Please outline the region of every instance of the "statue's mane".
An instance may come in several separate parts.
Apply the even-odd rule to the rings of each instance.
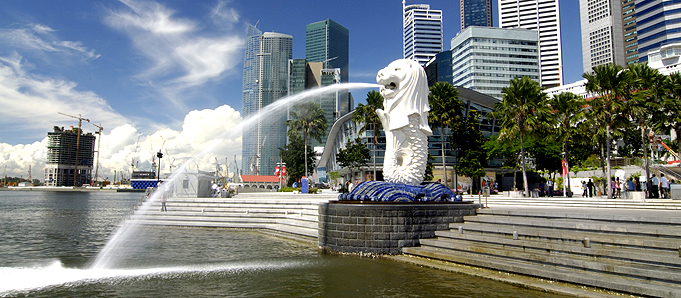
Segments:
[[[400,67],[400,71],[406,73],[405,77],[399,84],[399,89],[396,95],[391,99],[384,100],[384,107],[391,116],[391,120],[389,129],[394,130],[408,125],[408,115],[417,114],[421,116],[420,123],[420,129],[430,136],[432,132],[428,124],[428,111],[430,110],[428,102],[428,97],[429,89],[427,83],[427,77],[424,70],[416,61],[405,59],[399,59],[390,64],[389,68],[393,68],[393,64]],[[391,115],[399,115],[397,118]]]

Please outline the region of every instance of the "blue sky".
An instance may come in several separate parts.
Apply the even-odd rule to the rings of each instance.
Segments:
[[[125,170],[131,156],[136,154],[145,159],[143,152],[158,150],[165,140],[164,149],[180,160],[197,152],[223,130],[227,130],[240,121],[243,49],[246,24],[258,22],[258,29],[293,35],[293,58],[305,58],[305,24],[331,18],[350,30],[350,81],[374,83],[376,72],[392,61],[401,58],[401,1],[283,1],[261,0],[239,1],[166,1],[32,0],[28,1],[0,1],[0,133],[0,167],[7,166],[8,175],[24,173],[30,164],[42,171],[46,133],[55,125],[66,127],[78,124],[72,119],[57,113],[80,115],[105,128],[101,152],[105,171]],[[568,0],[561,3],[563,58],[565,84],[580,79],[582,72],[578,1]],[[431,8],[443,10],[445,48],[459,30],[458,0],[433,0],[420,2],[410,1],[406,4],[429,3]],[[240,137],[234,137],[218,149],[226,156],[240,153]],[[352,93],[357,101],[363,101],[367,90]],[[85,124],[84,131],[96,131],[92,124]]]

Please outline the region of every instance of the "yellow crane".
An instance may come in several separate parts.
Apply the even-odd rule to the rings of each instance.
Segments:
[[[98,125],[93,123],[94,126],[98,128],[98,132],[95,132],[98,134],[97,141],[98,142],[97,147],[97,158],[95,170],[95,175],[93,184],[94,183],[96,183],[98,178],[98,168],[99,164],[100,148],[102,134],[103,126],[102,128],[101,123]]]
[[[74,187],[78,187],[78,176],[79,178],[78,171],[78,164],[79,160],[78,156],[79,144],[81,132],[81,125],[83,120],[87,121],[89,124],[90,120],[85,118],[83,118],[79,113],[77,117],[72,115],[65,114],[60,112],[58,112],[59,114],[73,118],[78,119],[78,124],[77,139],[75,156],[74,183]]]

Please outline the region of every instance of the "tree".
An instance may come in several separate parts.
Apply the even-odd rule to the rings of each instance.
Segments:
[[[340,149],[336,156],[337,161],[340,166],[349,168],[351,172],[351,180],[355,170],[367,166],[370,159],[370,152],[368,148],[363,144],[359,138],[358,138],[353,141],[349,141],[345,144],[345,148]]]
[[[324,115],[324,112],[316,102],[304,102],[293,107],[293,108],[290,114],[290,119],[285,122],[289,129],[287,133],[289,139],[295,135],[302,135],[304,146],[305,159],[304,176],[308,177],[307,173],[308,167],[307,148],[308,138],[312,138],[321,143],[321,137],[325,135],[327,127],[327,121]]]
[[[501,128],[499,138],[502,140],[509,140],[518,136],[520,141],[520,159],[523,178],[524,190],[529,198],[530,192],[528,185],[526,169],[526,159],[523,145],[524,137],[533,132],[547,125],[549,109],[546,103],[547,96],[537,82],[527,77],[511,79],[510,86],[502,89],[503,101],[495,103],[495,110],[491,116],[499,120]]]
[[[569,150],[570,146],[568,145],[572,140],[578,123],[582,121],[585,115],[583,109],[586,103],[581,97],[569,92],[563,92],[550,99],[549,104],[553,110],[553,116],[557,124],[554,136],[557,141],[562,145],[563,159],[566,164],[569,159]],[[571,196],[571,192],[569,174],[569,168],[567,174],[567,196]]]
[[[606,177],[607,185],[611,185],[611,134],[613,129],[617,122],[622,120],[625,103],[630,91],[630,85],[629,72],[623,71],[622,67],[613,63],[596,66],[593,69],[593,73],[584,73],[583,77],[587,79],[586,90],[598,95],[590,103],[595,119],[605,127],[607,172]],[[608,198],[612,198],[612,189],[607,187]]]
[[[352,121],[356,123],[361,123],[365,124],[360,128],[359,134],[363,133],[373,127],[373,176],[376,181],[376,148],[378,143],[378,139],[381,133],[382,124],[376,112],[377,109],[383,108],[383,97],[379,92],[372,90],[367,94],[366,105],[360,103],[353,112]]]
[[[433,172],[433,165],[432,161],[436,160],[435,159],[433,155],[432,157],[432,154],[428,153],[428,160],[425,173],[424,176],[424,181],[432,181],[434,177]]]
[[[485,175],[484,167],[487,165],[487,153],[483,147],[486,141],[480,130],[480,115],[476,110],[471,110],[468,115],[460,122],[454,125],[455,127],[453,137],[460,148],[459,160],[454,169],[459,173],[475,180]],[[474,182],[474,187],[478,184]],[[458,192],[458,184],[456,188]]]
[[[666,96],[667,87],[674,87],[666,85],[667,77],[661,74],[655,69],[650,68],[647,64],[641,63],[637,63],[629,66],[629,70],[631,77],[633,93],[628,103],[628,114],[632,121],[638,124],[641,130],[641,143],[643,148],[645,159],[646,181],[649,181],[649,162],[646,141],[647,122],[651,119],[664,119],[659,112],[661,100]]]
[[[666,81],[668,90],[668,95],[663,98],[660,103],[661,108],[654,118],[656,129],[667,131],[674,130],[677,136],[677,148],[681,148],[681,74],[676,72],[669,75]],[[681,157],[681,149],[677,154]]]
[[[299,181],[304,176],[307,171],[305,170],[309,163],[308,171],[314,169],[313,163],[314,161],[314,156],[312,148],[306,148],[302,138],[298,135],[292,135],[289,139],[289,143],[283,147],[278,148],[282,162],[286,163],[287,167],[287,185],[291,186],[293,182]],[[307,154],[304,152],[307,151]]]
[[[447,185],[447,181],[445,157],[445,128],[450,127],[454,121],[463,117],[462,109],[462,105],[458,97],[458,90],[449,83],[447,82],[437,82],[432,86],[430,88],[430,93],[428,97],[429,101],[430,110],[428,118],[429,122],[433,124],[433,127],[440,128],[441,134],[442,165],[443,169],[443,177],[446,185]]]

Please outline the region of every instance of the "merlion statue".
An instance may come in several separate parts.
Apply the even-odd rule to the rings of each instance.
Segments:
[[[428,102],[429,89],[427,83],[427,79],[424,69],[416,61],[405,59],[399,59],[391,63],[385,68],[379,71],[377,75],[377,83],[381,85],[380,92],[384,99],[384,110],[377,109],[376,112],[382,123],[386,138],[386,147],[383,170],[384,179],[389,182],[413,185],[419,185],[423,180],[427,163],[428,153],[428,142],[427,137],[432,134],[428,121],[428,113],[430,109]]]

